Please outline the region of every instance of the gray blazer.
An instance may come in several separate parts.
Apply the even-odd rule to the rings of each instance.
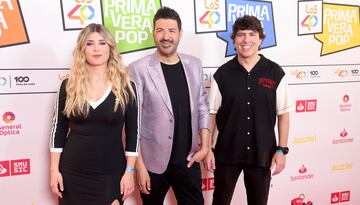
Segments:
[[[142,157],[147,170],[154,173],[161,174],[165,171],[168,165],[170,158],[173,141],[174,125],[174,117],[170,98],[161,66],[160,62],[155,52],[130,64],[128,67],[130,79],[136,83],[139,103],[140,117],[140,148]],[[191,150],[188,156],[188,160],[199,148],[199,130],[203,128],[210,129],[209,112],[209,107],[207,97],[207,93],[203,83],[203,73],[201,61],[197,58],[184,54],[178,54],[183,65],[189,91],[191,116],[192,134],[192,143]]]

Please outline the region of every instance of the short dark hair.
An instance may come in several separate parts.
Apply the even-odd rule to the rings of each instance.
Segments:
[[[182,28],[182,25],[181,20],[179,15],[175,10],[165,6],[164,6],[160,8],[159,8],[156,13],[153,19],[153,28],[155,28],[155,22],[160,19],[169,19],[176,20],[180,32]]]
[[[244,16],[237,18],[233,25],[232,29],[233,29],[231,36],[231,39],[234,40],[237,32],[240,30],[251,30],[256,32],[259,33],[260,40],[265,38],[265,34],[261,23],[259,19],[258,18],[254,16],[244,15]]]

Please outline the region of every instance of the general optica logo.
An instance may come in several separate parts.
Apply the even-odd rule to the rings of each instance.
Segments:
[[[11,112],[5,112],[2,117],[3,121],[7,123],[12,123],[15,119],[15,114]]]
[[[0,136],[6,136],[15,135],[19,135],[21,130],[22,130],[22,126],[21,123],[17,124],[12,123],[14,122],[16,118],[14,113],[12,112],[6,112],[2,114],[2,120],[7,124],[3,125],[0,125]]]
[[[308,180],[314,178],[314,174],[309,173],[307,167],[306,169],[305,165],[302,165],[300,169],[298,171],[298,175],[292,176],[290,176],[290,181],[297,181]]]
[[[299,1],[298,4],[298,35],[302,35],[319,33],[322,32],[322,0],[317,0],[313,1]]]
[[[18,160],[0,161],[0,177],[10,176],[25,175],[30,174],[31,169],[30,168],[30,159],[16,159]]]
[[[342,112],[350,112],[352,107],[352,102],[351,104],[349,95],[345,94],[342,98],[342,102],[340,102],[339,107],[339,111]]]
[[[28,43],[29,43],[29,40],[22,14],[20,4],[18,0],[2,0],[0,3],[0,47],[3,47]]]
[[[264,31],[266,34],[266,38],[262,42],[260,48],[262,49],[270,47],[276,46],[276,42],[274,22],[272,4],[272,2],[255,1],[235,0],[227,0],[226,3],[226,9],[227,13],[226,17],[227,27],[227,31],[223,32],[217,32],[217,37],[226,42],[227,44],[226,54],[225,57],[232,56],[236,54],[235,48],[233,44],[233,40],[231,38],[232,28],[231,30],[233,24],[237,18],[245,15],[256,16],[261,22],[263,26]]]
[[[214,190],[215,186],[214,188],[214,179],[213,177],[211,178],[203,178],[202,181],[202,191],[207,191]]]
[[[101,1],[97,0],[61,0],[61,5],[63,22],[63,26],[64,30],[79,30],[83,28],[87,25],[91,23],[97,23],[102,24],[101,5]]]
[[[330,203],[332,204],[336,204],[345,202],[349,202],[350,200],[350,190],[346,190],[348,191],[335,192],[331,193]]]
[[[224,0],[194,0],[195,8],[195,17],[196,33],[206,33],[220,31],[226,31],[227,27],[226,20],[226,1]]]
[[[115,39],[118,44],[118,51],[122,53],[132,52],[156,47],[152,35],[152,24],[153,18],[157,10],[160,8],[161,4],[160,0],[148,0],[126,1],[122,1],[121,5],[115,1],[106,0],[102,2],[104,25],[111,31]]]

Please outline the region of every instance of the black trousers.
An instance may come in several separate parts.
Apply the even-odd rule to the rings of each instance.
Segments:
[[[183,164],[169,165],[166,171],[162,174],[157,174],[149,172],[150,178],[151,188],[150,195],[140,194],[144,205],[159,205],[163,204],[166,195],[171,185],[174,192],[178,205],[203,205],[204,201],[202,193],[202,182],[201,175],[200,164],[195,162],[190,168],[187,168],[185,163]]]
[[[242,171],[244,172],[244,182],[246,190],[248,205],[267,205],[271,176],[271,172],[269,168],[259,167],[252,165],[241,164],[235,165],[221,164],[217,163],[216,168],[214,172],[214,183],[215,187],[213,195],[213,201],[212,205],[230,205],[235,187],[239,176]]]

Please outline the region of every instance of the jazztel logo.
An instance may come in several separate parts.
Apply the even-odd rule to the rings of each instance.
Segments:
[[[351,143],[354,141],[354,138],[349,137],[348,135],[349,135],[345,128],[339,133],[339,137],[336,138],[332,140],[332,144],[336,144]]]
[[[350,100],[349,94],[348,96],[347,94],[342,97],[342,102],[344,103],[340,103],[339,106],[339,111],[342,112],[347,112],[351,111],[352,104],[349,102]]]
[[[337,164],[333,164],[331,169],[334,173],[336,171],[340,171],[349,170],[353,168],[353,163],[351,162],[347,162],[345,163]]]
[[[317,137],[314,135],[310,136],[300,137],[294,137],[293,142],[293,144],[302,144],[315,143],[317,141]]]
[[[202,191],[205,191],[214,190],[214,178],[203,178],[202,181]]]
[[[350,190],[346,191],[338,192],[331,193],[331,204],[336,204],[345,202],[349,202],[350,200]]]
[[[314,178],[314,174],[310,174],[306,172],[308,172],[308,170],[303,164],[302,166],[298,171],[298,173],[301,175],[294,176],[290,176],[290,181],[299,181],[306,180]]]
[[[23,175],[30,174],[30,159],[19,159],[15,160],[5,161],[0,161],[0,177],[10,176]]]
[[[315,112],[317,109],[317,101],[316,99],[313,99],[309,100],[297,100],[296,103],[296,112]]]

